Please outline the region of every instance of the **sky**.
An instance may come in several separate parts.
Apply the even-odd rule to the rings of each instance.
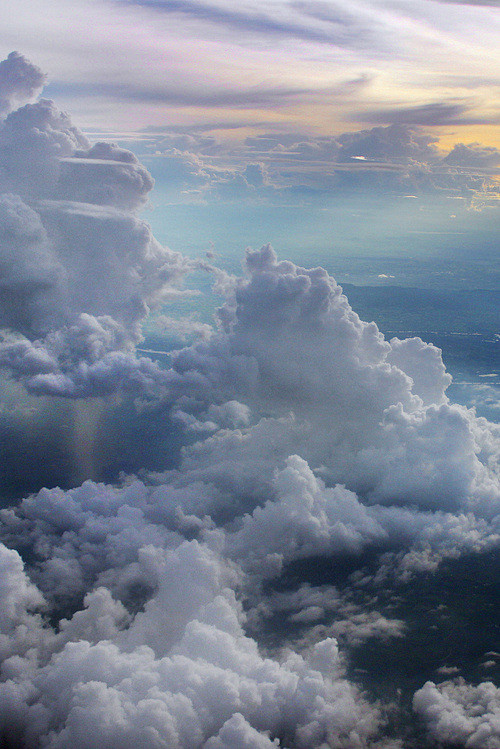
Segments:
[[[163,209],[147,216],[162,241],[180,251],[199,253],[210,245],[225,257],[266,242],[299,260],[307,253],[313,263],[325,263],[324,255],[452,255],[467,259],[496,253],[498,178],[500,166],[499,21],[497,2],[443,2],[431,0],[360,0],[353,2],[246,2],[235,7],[231,2],[65,1],[35,2],[2,8],[0,49],[5,55],[18,48],[47,74],[44,96],[54,99],[92,140],[116,141],[136,153],[157,182],[148,207]]]
[[[500,169],[498,3],[485,1],[390,0],[252,2],[33,0],[0,9],[0,737],[5,749],[498,749],[500,742],[500,536],[499,177]]]
[[[324,2],[249,1],[244,3],[155,0],[103,2],[99,0],[52,0],[50,4],[35,2],[15,5],[2,10],[2,49],[6,53],[19,46],[49,74],[48,92],[75,115],[81,127],[98,127],[114,132],[169,125],[217,129],[235,138],[260,132],[265,128],[322,135],[394,123],[416,124],[434,127],[446,147],[458,140],[499,147],[498,22],[497,2],[383,1],[367,0]]]

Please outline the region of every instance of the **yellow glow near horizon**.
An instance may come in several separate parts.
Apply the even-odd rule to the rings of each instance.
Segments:
[[[468,125],[454,126],[452,130],[449,126],[434,129],[439,139],[439,145],[444,150],[450,150],[457,143],[463,143],[467,144],[478,143],[485,146],[498,148],[500,151],[500,125]]]

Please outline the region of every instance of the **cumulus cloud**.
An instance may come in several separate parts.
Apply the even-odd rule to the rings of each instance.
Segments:
[[[416,502],[427,508],[457,508],[471,497],[475,476],[482,475],[476,440],[482,429],[469,412],[448,402],[445,391],[450,382],[437,349],[417,339],[386,341],[374,323],[365,323],[354,313],[342,291],[323,269],[306,270],[288,262],[279,262],[271,248],[247,253],[247,276],[227,286],[228,300],[219,313],[222,330],[207,341],[182,350],[174,357],[173,370],[198,398],[242,400],[259,413],[280,415],[286,422],[275,422],[253,428],[243,438],[246,448],[252,441],[261,442],[260,475],[269,450],[266,446],[272,439],[274,455],[280,451],[284,459],[296,451],[296,440],[300,441],[300,454],[332,482],[338,482],[374,501],[393,503]],[[221,451],[229,451],[235,459],[242,442],[222,434],[196,449],[196,460],[216,464]],[[481,481],[474,496],[486,498],[492,486]],[[296,418],[295,427],[288,420],[291,410]]]
[[[437,685],[430,681],[414,694],[413,707],[423,718],[432,737],[446,745],[475,748],[494,749],[500,741],[500,690],[491,682],[483,682],[476,686],[467,683],[461,679]]]
[[[278,559],[284,561],[315,555],[340,555],[359,554],[366,545],[384,541],[387,537],[385,531],[361,504],[353,493],[341,487],[326,489],[314,475],[305,461],[297,456],[293,456],[288,459],[286,468],[276,476],[277,499],[268,502],[262,507],[257,507],[251,516],[247,515],[242,519],[242,527],[229,541],[232,553],[247,560],[247,564],[257,565],[264,569],[272,570]]]
[[[216,749],[258,747],[355,749],[401,747],[399,739],[384,738],[386,707],[369,700],[349,670],[349,653],[369,642],[399,641],[407,632],[406,624],[373,601],[367,608],[332,586],[306,585],[299,572],[316,559],[331,566],[361,567],[372,559],[371,585],[380,590],[405,584],[415,574],[431,574],[445,560],[499,548],[499,429],[466,408],[450,403],[446,392],[450,382],[439,349],[416,338],[386,340],[375,324],[362,321],[328,271],[279,260],[269,245],[247,253],[241,278],[213,270],[222,302],[215,327],[160,315],[159,325],[194,342],[171,353],[165,366],[136,353],[145,316],[195,264],[161,246],[134,212],[142,206],[153,182],[129,152],[106,144],[89,145],[70,119],[44,100],[11,112],[0,128],[0,157],[8,190],[0,202],[0,323],[0,362],[34,394],[79,398],[123,392],[140,397],[136,405],[185,436],[180,456],[168,471],[122,477],[119,485],[88,482],[70,489],[44,488],[0,511],[0,650],[2,657],[0,705],[2,739],[10,747],[163,747]],[[438,740],[493,746],[495,693],[485,684],[475,687],[454,683],[443,686],[425,684],[413,702]],[[401,148],[384,132],[344,139],[345,157],[364,156],[406,158],[408,137]],[[284,616],[286,636],[280,648],[266,648],[265,623]],[[246,184],[256,189],[267,184],[264,168],[246,169]],[[432,140],[411,134],[412,149],[435,155]]]
[[[40,644],[38,634],[41,627],[41,618],[34,612],[44,606],[45,602],[40,592],[31,582],[25,573],[22,559],[16,551],[8,549],[2,544],[0,548],[0,567],[2,571],[0,593],[1,608],[0,631],[0,649],[2,660],[19,652],[23,652],[29,648]]]
[[[31,100],[41,89],[45,81],[45,77],[41,70],[30,62],[18,52],[11,52],[6,59],[0,62],[0,115],[4,115],[21,103]]]
[[[473,195],[489,191],[493,194],[499,193],[494,171],[498,165],[498,149],[477,144],[457,144],[447,153],[440,148],[430,125],[401,121],[389,125],[325,136],[314,136],[304,133],[265,133],[249,137],[235,148],[233,142],[215,141],[212,136],[202,136],[198,133],[153,138],[154,155],[147,160],[170,200],[240,201],[298,203],[330,199],[333,194],[338,198],[377,199],[381,192],[386,197],[398,198],[403,194],[440,197],[460,195],[470,202]]]
[[[351,590],[341,591],[334,586],[326,585],[313,586],[306,582],[297,589],[281,591],[274,590],[267,596],[261,590],[255,598],[254,604],[247,612],[249,627],[257,633],[266,621],[278,617],[281,622],[286,622],[286,635],[296,646],[307,647],[312,643],[327,637],[334,637],[341,644],[341,653],[347,642],[350,648],[356,647],[372,639],[386,640],[404,637],[407,628],[402,620],[386,617],[374,608],[376,602],[364,600],[362,604],[354,602]],[[301,633],[297,641],[297,630]]]
[[[135,358],[134,346],[141,339],[140,326],[152,306],[158,304],[193,264],[158,244],[147,225],[134,212],[144,205],[154,181],[132,153],[109,143],[90,144],[81,131],[50,101],[43,99],[12,110],[0,124],[1,216],[0,255],[1,262],[0,325],[10,332],[2,345],[2,363],[36,392],[76,396],[103,392],[111,392],[129,379],[137,386],[155,376],[154,364]],[[41,73],[15,52],[2,64],[1,77],[6,92],[15,102],[31,97],[43,80]],[[88,367],[98,367],[99,372],[89,373]]]
[[[6,337],[0,345],[0,364],[21,378],[28,392],[38,395],[48,395],[75,398],[110,395],[118,390],[125,392],[147,393],[154,387],[158,388],[165,379],[160,367],[149,358],[137,356],[131,349],[123,330],[113,321],[105,317],[97,318],[87,315],[81,315],[74,325],[50,334],[42,341],[37,339],[33,342],[26,338],[18,337]]]
[[[242,279],[219,278],[227,300],[219,312],[220,329],[173,355],[173,369],[163,371],[169,396],[161,404],[184,416],[185,424],[214,434],[185,449],[180,466],[147,482],[132,480],[119,487],[88,483],[67,492],[47,488],[2,512],[4,554],[12,583],[6,585],[5,654],[1,700],[10,719],[4,736],[23,745],[89,746],[98,739],[112,746],[203,746],[248,745],[306,747],[362,747],[375,745],[383,724],[382,714],[347,680],[336,639],[352,649],[369,640],[399,639],[405,635],[405,622],[343,602],[335,591],[303,587],[295,593],[271,595],[255,606],[255,590],[279,577],[289,564],[309,558],[360,558],[368,550],[381,555],[375,582],[383,585],[438,566],[441,558],[488,549],[498,543],[498,485],[493,463],[497,439],[491,424],[448,402],[445,392],[449,382],[437,349],[416,339],[386,341],[374,324],[362,323],[327,272],[278,261],[269,246],[247,254],[246,274]],[[285,652],[280,659],[265,656],[246,632],[245,600],[250,603],[249,624],[258,634],[260,623],[286,611],[290,629],[311,629],[299,638],[303,652]],[[105,361],[106,330],[90,317],[81,322],[93,329],[90,348],[88,331],[67,346],[81,361]],[[55,632],[39,615],[47,605],[60,626]],[[30,559],[29,580],[16,548]]]
[[[53,748],[73,743],[84,748],[102,740],[106,746],[166,746],[191,747],[202,745],[220,747],[235,739],[242,746],[319,746],[325,740],[339,747],[366,746],[370,737],[376,735],[381,720],[378,711],[366,703],[355,687],[342,678],[335,640],[329,639],[317,643],[306,658],[290,653],[281,663],[261,656],[255,642],[244,634],[241,625],[242,611],[228,586],[234,574],[213,550],[191,541],[166,554],[150,547],[149,562],[157,576],[157,591],[127,629],[120,631],[127,622],[126,612],[101,588],[86,598],[86,611],[77,612],[70,621],[62,621],[61,634],[53,636],[50,646],[55,654],[34,672],[23,658],[8,658],[4,663],[5,679],[0,688],[1,712],[9,715],[9,724],[4,727],[4,735],[30,746],[42,741]],[[189,591],[177,585],[179,573],[189,582]]]
[[[57,193],[66,200],[70,200],[101,205],[111,205],[124,210],[134,210],[141,207],[145,203],[154,183],[149,173],[131,152],[108,143],[98,143],[85,150],[77,150],[72,157],[68,157],[62,161],[62,166]]]
[[[257,731],[250,725],[240,713],[236,713],[223,725],[217,736],[209,739],[204,745],[204,749],[270,749],[279,745],[278,740],[271,741],[268,735]]]
[[[454,147],[444,158],[442,162],[453,166],[486,169],[490,168],[495,169],[500,166],[500,153],[497,148],[482,146],[476,143],[465,145],[467,144],[458,143]]]
[[[402,124],[395,124],[385,127],[377,127],[367,130],[343,134],[337,138],[340,145],[339,161],[358,156],[376,160],[398,161],[407,162],[412,161],[430,163],[435,162],[439,157],[439,152],[435,144],[437,139],[418,128]]]

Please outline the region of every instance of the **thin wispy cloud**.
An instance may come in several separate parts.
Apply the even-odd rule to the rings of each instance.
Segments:
[[[234,107],[242,106],[238,94],[249,101],[247,123],[250,128],[269,115],[269,102],[272,98],[273,116],[302,131],[306,125],[324,132],[329,128],[341,132],[341,122],[359,112],[375,110],[374,102],[397,101],[400,109],[424,107],[430,102],[456,99],[456,84],[446,79],[456,74],[458,57],[462,76],[471,81],[484,77],[483,59],[496,60],[494,36],[497,25],[492,9],[464,5],[460,13],[467,15],[468,34],[449,4],[426,2],[416,6],[400,0],[388,6],[376,0],[362,0],[354,9],[345,1],[308,4],[282,1],[270,5],[255,0],[241,7],[222,2],[93,2],[89,0],[56,1],[50,19],[36,5],[27,13],[7,13],[1,18],[5,43],[14,46],[23,38],[28,52],[34,54],[48,70],[54,92],[89,126],[102,125],[127,127],[188,123],[196,128],[207,116],[204,107],[217,106],[222,125],[233,118],[231,97],[226,101],[227,92],[233,92]],[[471,131],[491,114],[479,98],[468,120],[453,123]],[[345,88],[345,80],[366,81],[366,85],[349,93]],[[81,34],[67,37],[66,28],[77,19]],[[200,112],[193,112],[196,102],[197,95]],[[434,97],[428,92],[439,85]],[[359,101],[344,100],[349,94]],[[492,93],[491,105],[499,98]],[[439,82],[434,74],[440,69]]]
[[[240,9],[228,3],[209,3],[186,0],[117,0],[120,2],[155,9],[166,14],[180,14],[246,33],[272,37],[280,37],[338,46],[349,46],[366,45],[370,39],[375,44],[375,39],[368,25],[360,24],[358,18],[340,6],[337,10],[332,6],[328,13],[320,4],[307,6],[301,3],[278,4],[274,13],[270,7],[259,3]]]
[[[479,124],[496,123],[491,117],[474,117],[469,114],[473,108],[470,103],[458,103],[436,102],[413,107],[399,108],[398,107],[368,111],[354,115],[352,119],[363,118],[366,122],[386,124],[394,123],[432,127],[445,125],[470,124]]]

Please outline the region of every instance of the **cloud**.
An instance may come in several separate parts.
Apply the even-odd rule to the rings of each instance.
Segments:
[[[180,85],[174,81],[148,86],[143,85],[135,87],[130,84],[85,83],[66,85],[62,83],[52,86],[60,96],[70,94],[82,96],[100,96],[107,99],[114,99],[153,105],[157,104],[187,107],[250,109],[260,108],[265,109],[275,107],[281,101],[286,102],[322,93],[311,87],[285,86],[277,84],[269,87],[259,85],[243,90],[239,87],[220,89],[215,87],[207,91],[207,87],[194,82],[190,86]]]
[[[455,145],[448,155],[443,159],[443,163],[453,166],[481,169],[492,169],[496,170],[500,165],[500,152],[497,148],[481,146],[480,144],[471,144],[467,145],[459,143]]]
[[[51,70],[50,94],[76,113],[85,126],[118,129],[164,125],[166,121],[202,123],[208,112],[192,110],[197,96],[207,107],[213,98],[222,125],[234,121],[234,113],[220,105],[226,91],[234,95],[236,103],[243,84],[256,104],[244,113],[240,96],[240,113],[248,126],[254,128],[267,119],[275,127],[276,121],[266,110],[273,99],[282,128],[307,129],[313,120],[325,131],[329,127],[338,132],[343,118],[349,117],[354,109],[372,108],[374,99],[391,91],[393,100],[403,107],[422,101],[422,87],[430,101],[453,101],[454,85],[437,90],[436,69],[446,76],[460,70],[464,76],[478,76],[478,60],[494,55],[494,28],[487,8],[463,4],[472,38],[444,4],[428,2],[418,9],[401,0],[384,9],[377,0],[366,0],[353,8],[346,1],[301,3],[284,0],[269,5],[256,0],[236,9],[224,0],[169,2],[110,2],[98,8],[88,0],[74,0],[69,4],[57,0],[54,14],[46,14],[41,7],[31,13],[4,14],[5,43],[22,43]],[[367,91],[357,90],[357,102],[337,91],[345,77],[346,59],[354,81],[368,74],[375,84]],[[204,91],[199,84],[198,59],[206,60]],[[280,97],[280,90],[305,90],[305,96]],[[68,40],[66,31],[75,24],[82,32]],[[265,80],[262,111],[256,92]],[[495,91],[489,90],[488,102],[494,101]],[[492,115],[484,110],[478,114],[488,119]],[[313,107],[305,107],[313,95]],[[243,67],[247,75],[239,75]]]
[[[74,156],[63,160],[57,193],[66,200],[102,205],[111,205],[124,210],[135,210],[142,207],[146,202],[154,183],[148,172],[131,152],[108,143],[99,143],[88,149],[75,152]]]
[[[279,746],[278,739],[271,741],[268,735],[253,729],[240,713],[236,713],[223,725],[217,736],[209,739],[204,745],[204,749],[271,749],[274,747]]]
[[[383,127],[376,127],[369,130],[348,133],[338,136],[337,140],[341,146],[339,154],[339,161],[344,161],[359,156],[378,161],[414,162],[433,163],[438,159],[439,155],[435,137],[418,128],[409,125],[404,122]]]
[[[417,501],[430,508],[434,501],[447,508],[469,496],[476,463],[474,440],[468,413],[447,403],[445,392],[450,380],[442,364],[438,350],[417,340],[386,342],[375,325],[361,322],[335,283],[323,269],[306,270],[288,262],[279,262],[269,246],[259,251],[247,253],[247,276],[228,288],[229,300],[219,312],[223,331],[210,340],[182,350],[174,358],[173,369],[192,388],[195,374],[202,377],[197,397],[213,399],[222,390],[225,399],[245,400],[256,412],[272,410],[284,417],[292,410],[299,421],[292,430],[276,421],[272,438],[283,452],[294,453],[295,438],[308,441],[304,457],[315,466],[328,465],[330,478],[380,501]],[[209,451],[225,450],[223,436],[202,448],[209,464]],[[230,450],[239,450],[238,443],[232,441]],[[315,424],[306,440],[309,424]]]
[[[97,397],[111,394],[118,390],[143,393],[160,384],[163,378],[160,368],[149,358],[136,356],[129,346],[122,344],[128,337],[114,322],[104,317],[97,318],[84,314],[73,325],[54,334],[49,334],[43,342],[39,340],[32,341],[22,337],[5,338],[0,345],[0,364],[21,378],[27,390],[32,394],[71,397]]]
[[[0,511],[0,653],[0,721],[2,741],[11,746],[147,748],[289,747],[295,749],[401,749],[402,739],[388,737],[386,715],[396,707],[369,698],[349,661],[355,652],[404,640],[410,625],[387,607],[411,579],[435,573],[445,561],[499,550],[499,428],[448,399],[449,378],[438,348],[417,338],[387,340],[374,323],[362,321],[328,271],[280,260],[269,244],[247,252],[240,278],[210,267],[222,303],[214,326],[160,314],[159,324],[192,341],[159,363],[137,351],[147,313],[175,294],[175,286],[189,270],[205,267],[161,246],[137,214],[153,184],[147,172],[128,151],[109,144],[90,145],[76,126],[45,99],[9,113],[0,128],[0,148],[6,192],[0,200],[0,323],[0,363],[34,396],[88,399],[121,393],[137,408],[133,418],[157,438],[169,468],[121,477],[118,484],[86,482],[71,488],[44,487]],[[437,740],[482,741],[496,735],[488,682],[476,687],[423,685],[414,703]],[[441,163],[433,139],[410,127],[380,128],[313,143],[313,148],[336,159],[378,159],[406,168],[414,162]],[[275,188],[265,162],[254,158],[239,174],[250,192]],[[343,587],[307,585],[307,568],[339,572]],[[289,148],[302,156],[309,148],[295,138],[267,142],[268,152]],[[469,147],[452,158],[488,160],[494,155]],[[219,169],[219,182],[233,188],[234,168]],[[265,635],[273,622],[283,638],[275,648]],[[197,172],[212,185],[217,175],[202,164]],[[165,148],[190,148],[193,141],[166,141]],[[88,422],[92,413],[81,406],[80,422]]]
[[[27,744],[42,740],[54,748],[70,743],[83,747],[98,738],[111,746],[174,746],[190,748],[208,739],[207,746],[222,747],[233,736],[244,748],[252,738],[264,747],[279,745],[267,737],[271,734],[297,746],[319,746],[323,740],[335,740],[340,745],[363,747],[378,730],[380,716],[339,673],[337,644],[331,638],[317,644],[306,658],[292,654],[281,663],[261,656],[254,641],[244,635],[240,621],[242,615],[231,591],[224,587],[228,580],[227,571],[214,552],[192,541],[165,555],[151,548],[149,561],[158,576],[158,590],[127,630],[119,631],[125,622],[122,609],[101,589],[85,600],[87,608],[62,625],[62,636],[51,643],[58,649],[50,661],[32,674],[22,658],[12,659],[4,664],[7,679],[0,686],[1,713],[10,715],[6,734]],[[187,572],[190,591],[178,587],[177,580]],[[93,646],[96,633],[106,637]],[[173,647],[168,645],[169,637],[173,638]]]
[[[279,622],[279,636],[288,646],[306,650],[315,642],[333,636],[339,643],[340,654],[347,647],[350,653],[369,642],[387,642],[394,638],[404,638],[407,632],[407,627],[403,621],[385,616],[375,609],[377,599],[370,601],[367,596],[361,603],[356,601],[351,588],[341,590],[329,585],[320,585],[314,586],[306,583],[295,589],[274,590],[266,596],[261,590],[254,598],[253,606],[247,610],[248,624],[251,631],[258,632],[270,622]]]
[[[2,660],[31,647],[43,646],[43,640],[38,637],[38,631],[42,626],[42,621],[39,615],[32,613],[44,607],[45,602],[38,589],[30,581],[25,573],[22,559],[16,551],[7,549],[2,543],[0,547],[0,567],[2,571],[0,591],[1,610],[0,629],[0,652]]]
[[[219,277],[227,300],[220,313],[221,330],[177,353],[170,373],[169,396],[163,403],[212,421],[213,436],[186,447],[179,466],[145,483],[132,479],[117,487],[87,483],[73,490],[45,489],[2,512],[6,568],[4,639],[6,651],[0,694],[3,715],[9,715],[3,736],[17,745],[86,746],[99,740],[114,746],[225,746],[231,741],[246,745],[309,747],[331,745],[345,748],[375,746],[383,731],[383,716],[346,677],[336,638],[349,648],[404,636],[405,624],[374,609],[347,606],[334,591],[307,588],[262,599],[272,617],[287,610],[290,629],[312,627],[302,640],[305,650],[271,658],[245,630],[244,602],[255,602],[255,591],[293,562],[306,558],[361,559],[366,552],[381,554],[378,571],[380,584],[437,566],[442,558],[494,547],[498,542],[498,494],[493,459],[497,445],[492,425],[447,402],[445,391],[449,381],[437,350],[417,339],[385,341],[374,325],[361,322],[327,272],[278,261],[270,247],[248,253],[244,278]],[[39,616],[40,607],[47,607],[60,626],[55,631]],[[324,482],[317,474],[343,476],[347,487]],[[257,634],[265,618],[249,608],[250,621]],[[94,355],[101,362],[102,335],[94,328]],[[32,561],[25,572],[17,548]],[[227,401],[229,391],[239,394],[237,402]]]
[[[486,121],[478,117],[474,117],[466,114],[470,109],[470,105],[465,103],[436,102],[418,106],[368,111],[361,115],[362,119],[367,122],[388,124],[386,123],[413,125],[419,125],[429,127],[450,124],[477,124]]]
[[[53,102],[43,99],[33,104],[28,104],[10,113],[2,124],[0,131],[0,162],[2,166],[2,186],[4,191],[12,190],[30,198],[46,197],[51,194],[57,180],[59,169],[59,158],[72,155],[76,149],[89,146],[87,139],[72,123],[68,115],[58,111]]]
[[[166,394],[156,407],[167,410],[183,429],[214,434],[184,449],[179,468],[155,478],[156,489],[137,485],[137,502],[147,538],[153,518],[162,518],[172,532],[190,526],[203,530],[208,514],[223,523],[240,518],[227,541],[226,552],[245,567],[278,571],[283,563],[317,554],[360,555],[368,546],[383,550],[404,542],[451,553],[473,548],[488,548],[495,540],[495,508],[499,499],[494,463],[497,447],[493,429],[465,409],[449,403],[444,392],[451,381],[442,364],[439,350],[417,339],[385,341],[374,324],[362,323],[325,270],[306,270],[288,262],[278,262],[271,248],[247,253],[247,277],[225,281],[228,300],[220,311],[221,329],[173,355],[173,368],[164,370],[144,359],[135,377],[149,377],[149,388],[162,383]],[[120,374],[115,342],[101,338],[107,332],[89,317],[78,351],[79,369],[73,377],[82,394],[100,392],[101,387]],[[60,350],[47,362],[36,349],[28,354],[39,369],[30,386],[45,392],[62,378],[52,363],[63,360]],[[61,501],[49,492],[35,502],[23,501],[18,512],[35,518],[46,502]],[[55,557],[61,531],[55,524],[53,531],[46,530],[44,546]],[[89,493],[75,495],[77,517],[84,511],[78,507],[99,494],[100,488],[88,488]],[[29,360],[20,342],[10,344],[11,357]],[[104,524],[106,538],[112,538],[111,517],[92,520]],[[76,351],[79,329],[74,329],[68,351]],[[57,511],[51,508],[43,523],[56,522]],[[79,538],[75,537],[72,566],[78,558]],[[102,369],[117,361],[116,368],[100,376]],[[134,375],[128,370],[126,383],[134,387]],[[311,471],[311,467],[329,482],[329,487]],[[93,349],[85,349],[92,329]],[[95,553],[99,556],[106,551],[101,544]],[[76,579],[85,580],[87,573],[79,572]],[[149,506],[150,500],[157,507],[156,515]]]
[[[498,4],[496,0],[437,0],[435,1],[440,2],[454,4],[459,4],[475,6],[495,7],[496,8]]]
[[[33,391],[77,397],[111,392],[128,381],[139,389],[157,375],[153,362],[135,357],[134,346],[141,339],[140,326],[149,311],[194,264],[161,246],[154,238],[148,226],[133,213],[143,206],[153,185],[152,177],[131,152],[108,143],[91,144],[65,113],[60,113],[52,102],[43,99],[10,112],[0,126],[0,164],[2,168],[0,251],[1,262],[0,325],[8,331],[1,346],[2,362]],[[17,77],[11,72],[8,79],[13,99],[22,98],[27,92],[27,79],[42,82],[37,70],[17,54],[8,58],[5,74],[18,65],[21,71]]]
[[[162,13],[187,15],[194,19],[224,26],[241,33],[261,35],[269,37],[300,39],[307,42],[343,46],[354,46],[366,44],[367,38],[373,39],[369,26],[344,8],[327,9],[319,3],[310,6],[302,3],[294,3],[290,9],[284,4],[274,12],[268,8],[263,8],[256,4],[255,9],[235,9],[223,3],[211,3],[194,0],[125,0],[126,4],[144,6]]]
[[[22,55],[18,52],[11,52],[6,59],[0,62],[0,115],[5,115],[21,103],[32,99],[39,93],[46,79],[41,70],[31,63]]]
[[[200,322],[193,317],[173,318],[166,315],[158,315],[155,319],[155,324],[158,329],[176,337],[179,340],[186,344],[188,339],[201,338],[209,338],[211,333],[213,333],[213,327],[209,324]]]
[[[424,720],[431,736],[444,744],[475,748],[493,749],[498,743],[500,736],[499,718],[500,712],[500,692],[492,682],[484,682],[476,686],[467,683],[462,679],[436,685],[429,681],[414,695],[414,707]]]
[[[331,207],[333,200],[379,200],[382,195],[389,200],[399,200],[405,194],[441,202],[447,197],[464,197],[467,207],[489,195],[493,200],[498,191],[496,175],[497,152],[495,148],[458,144],[448,153],[441,150],[433,133],[418,125],[398,123],[334,136],[313,136],[303,133],[265,133],[247,138],[241,147],[188,133],[154,141],[155,155],[146,157],[164,195],[174,202],[201,201],[210,203],[240,201],[276,205],[302,205],[310,203],[325,203]],[[179,151],[172,143],[177,143],[185,150]]]
[[[291,456],[287,461],[287,467],[276,476],[276,498],[255,509],[252,515],[245,515],[241,522],[241,528],[229,540],[229,552],[251,566],[272,571],[278,560],[285,562],[303,557],[319,555],[359,555],[367,544],[381,544],[388,538],[383,528],[359,502],[354,494],[340,487],[328,490],[316,478],[305,461],[297,456]]]

